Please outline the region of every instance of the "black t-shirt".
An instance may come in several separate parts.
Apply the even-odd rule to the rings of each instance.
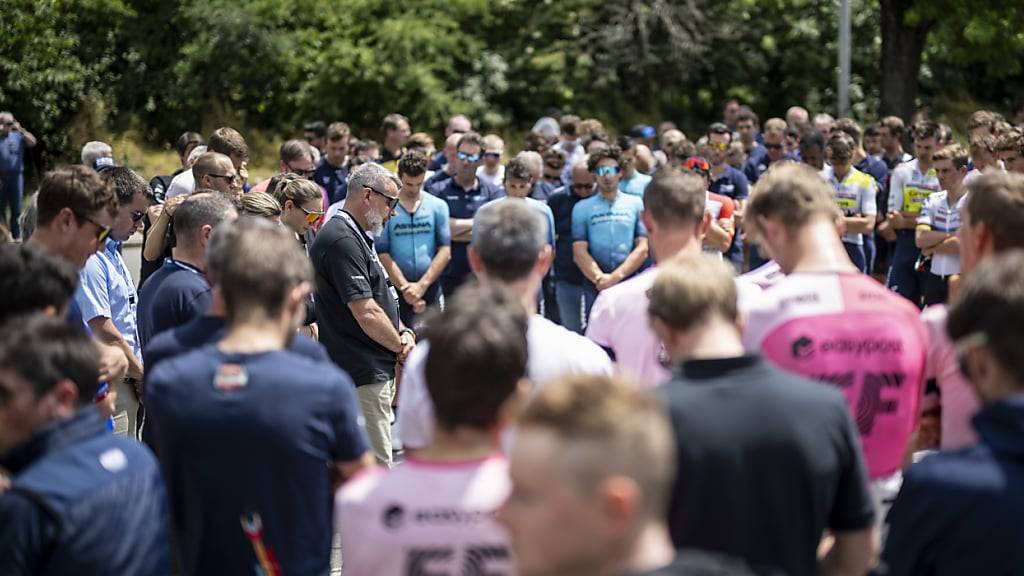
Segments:
[[[397,291],[393,288],[373,248],[373,241],[350,215],[341,210],[336,216],[326,223],[316,237],[309,252],[316,274],[317,317],[321,340],[333,361],[351,376],[356,386],[385,382],[394,378],[397,354],[376,342],[363,331],[348,307],[349,302],[372,298],[387,315],[396,330],[399,326]]]
[[[825,527],[837,532],[867,529],[873,524],[874,510],[858,439],[844,396],[836,389],[779,371],[756,355],[737,358],[686,361],[660,391],[669,411],[678,443],[678,472],[669,513],[671,536],[677,548],[694,548],[718,552],[743,559],[757,572],[779,572],[793,576],[817,574],[816,550]]]
[[[581,286],[584,277],[573,259],[572,242],[572,211],[576,204],[583,198],[574,193],[571,188],[566,187],[555,191],[549,196],[548,203],[553,215],[556,231],[556,250],[554,262],[554,279]]]

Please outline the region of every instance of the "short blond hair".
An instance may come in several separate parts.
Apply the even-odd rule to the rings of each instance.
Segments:
[[[560,468],[583,492],[592,493],[604,479],[613,476],[624,476],[634,480],[642,491],[641,512],[647,520],[661,518],[667,508],[676,470],[676,452],[673,434],[665,409],[655,397],[635,383],[618,376],[572,375],[545,384],[527,406],[518,421],[520,429],[538,428],[553,434],[567,446],[556,450],[560,455],[554,466]]]
[[[505,144],[502,138],[496,134],[487,134],[482,139],[482,147],[484,151],[493,150],[504,150]]]
[[[746,220],[756,222],[758,217],[773,218],[778,219],[791,234],[817,218],[833,220],[839,215],[832,188],[814,169],[802,163],[787,162],[776,166],[758,181],[757,190],[748,203],[745,212]]]
[[[649,293],[649,314],[675,330],[686,331],[706,322],[716,315],[732,324],[738,320],[737,291],[731,268],[718,259],[702,253],[681,255],[672,259],[661,268]]]
[[[784,119],[774,117],[767,120],[764,124],[763,128],[764,132],[783,133],[786,131],[788,125]]]

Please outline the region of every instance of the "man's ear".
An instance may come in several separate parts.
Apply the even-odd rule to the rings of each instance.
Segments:
[[[553,260],[553,252],[550,245],[545,244],[538,254],[538,257],[533,269],[534,274],[538,277],[542,278],[547,275]]]
[[[655,230],[655,234],[657,233],[656,228],[657,224],[653,218],[647,210],[642,210],[640,214],[641,220],[645,228],[649,233],[653,230]]]
[[[599,507],[599,511],[604,519],[606,527],[615,532],[624,534],[633,529],[637,525],[643,498],[642,491],[634,479],[624,476],[618,475],[608,477],[599,484],[596,494],[598,500],[595,504]]]

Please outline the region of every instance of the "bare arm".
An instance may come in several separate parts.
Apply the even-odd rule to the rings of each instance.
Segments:
[[[596,284],[598,280],[604,273],[588,251],[589,244],[585,241],[574,241],[572,246],[573,248],[573,260],[584,276],[591,282]]]
[[[716,220],[712,220],[704,239],[705,245],[720,252],[725,252],[729,247],[733,235]]]
[[[634,248],[622,263],[612,274],[616,279],[616,283],[621,281],[636,271],[643,264],[647,257],[648,253],[648,240],[645,236],[640,236],[635,239]]]
[[[168,200],[162,205],[156,205],[150,208],[151,228],[147,235],[142,256],[148,261],[159,260],[166,247],[167,241],[167,231],[176,208],[186,199],[188,195],[181,195]]]
[[[874,222],[874,216],[856,215],[858,216],[844,216],[844,222],[846,231],[850,234],[861,234],[870,233],[873,228]]]
[[[386,270],[394,285],[401,291],[409,281],[404,276],[399,267],[395,263],[388,253],[379,253],[380,260]]]
[[[349,302],[348,307],[362,330],[373,340],[387,349],[396,353],[400,353],[404,347],[401,337],[382,308],[371,298],[366,298]]]
[[[434,283],[448,264],[451,259],[451,250],[450,246],[441,246],[438,249],[427,270],[417,282],[421,284],[425,287],[428,287]]]
[[[473,222],[473,218],[449,218],[449,223],[452,241],[469,242],[471,237]]]
[[[100,363],[100,370],[99,381],[111,383],[118,382],[124,378],[128,369],[128,361],[124,353],[120,348],[99,342],[94,337],[93,341],[98,350]]]
[[[96,340],[108,346],[121,350],[127,360],[127,376],[142,380],[144,369],[140,360],[136,358],[133,351],[123,336],[117,329],[110,318],[99,316],[87,321],[94,334]]]
[[[935,247],[942,243],[949,235],[944,232],[935,231],[921,224],[916,230],[915,235],[915,243],[918,248],[923,249],[930,249]]]
[[[332,470],[334,477],[334,488],[336,489],[342,485],[360,471],[376,467],[376,461],[371,450],[363,453],[360,457],[354,460],[343,462],[336,462],[332,463]]]
[[[960,242],[958,237],[954,234],[953,234],[937,245],[934,251],[939,254],[960,254]]]
[[[873,527],[862,530],[849,532],[839,532],[835,534],[834,544],[825,556],[819,563],[819,572],[824,576],[863,576],[874,565],[877,552],[877,535]]]
[[[37,140],[35,136],[25,129],[18,123],[16,121],[14,128],[22,134],[24,141],[25,147],[30,148],[36,146]]]

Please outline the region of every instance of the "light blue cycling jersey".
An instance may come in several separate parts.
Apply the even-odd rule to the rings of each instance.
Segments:
[[[379,254],[388,254],[409,281],[414,282],[423,276],[440,247],[452,245],[449,221],[449,208],[446,202],[430,194],[422,193],[420,206],[411,214],[399,203],[395,209],[396,214],[388,220],[382,232],[375,240],[375,246]]]
[[[544,217],[547,224],[547,242],[554,250],[555,242],[555,232],[553,212],[546,203],[529,197],[521,198],[507,196],[488,202],[485,206],[480,209],[483,210],[490,206],[496,205],[502,202],[511,201],[524,201],[526,205],[539,214]]]
[[[646,237],[647,233],[640,217],[643,207],[643,200],[638,196],[617,192],[614,199],[610,204],[600,192],[574,205],[572,216],[572,231],[573,241],[584,241],[588,243],[588,251],[604,273],[610,273],[620,266],[633,249],[637,237]]]

